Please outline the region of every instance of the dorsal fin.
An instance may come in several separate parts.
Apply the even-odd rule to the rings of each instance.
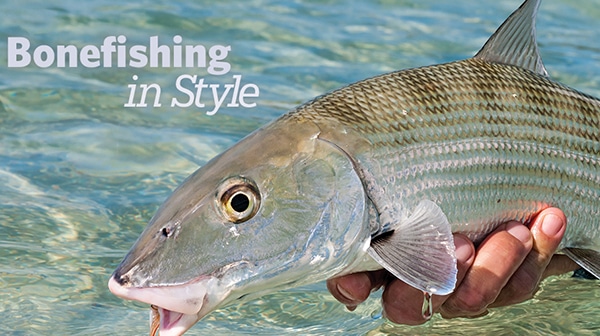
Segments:
[[[547,77],[548,75],[539,54],[536,39],[535,19],[541,0],[527,0],[515,11],[509,17],[488,40],[483,47],[474,57],[480,59],[488,61],[518,66]]]

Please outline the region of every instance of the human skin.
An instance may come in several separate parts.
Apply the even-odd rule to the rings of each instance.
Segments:
[[[556,208],[549,208],[538,214],[529,228],[518,222],[509,222],[500,226],[492,233],[476,248],[470,240],[459,234],[454,235],[458,270],[456,290],[452,293],[444,296],[432,296],[433,311],[441,313],[444,318],[463,317],[474,317],[487,314],[487,308],[510,305],[530,299],[539,287],[539,283],[547,276],[560,274],[575,270],[579,267],[565,255],[555,255],[558,246],[565,232],[567,222],[564,213]],[[395,278],[385,270],[352,274],[327,280],[327,287],[335,298],[352,310],[365,300],[374,289],[385,287],[382,295],[383,315],[395,324],[418,325],[428,320],[422,315],[423,293]]]

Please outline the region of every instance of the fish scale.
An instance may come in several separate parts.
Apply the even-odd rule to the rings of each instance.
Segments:
[[[572,244],[600,250],[597,202],[600,197],[600,120],[600,101],[526,69],[510,65],[487,62],[474,58],[462,61],[395,72],[365,80],[339,90],[301,106],[288,117],[292,120],[309,120],[323,124],[326,119],[353,131],[342,140],[351,144],[356,136],[367,140],[370,145],[362,152],[347,152],[367,170],[380,177],[376,183],[385,188],[387,200],[397,203],[407,215],[422,199],[431,199],[440,206],[451,223],[453,231],[463,233],[478,243],[499,224],[511,220],[527,222],[544,208],[555,206],[565,210],[570,224],[562,246]]]
[[[441,141],[481,136],[518,138],[562,145],[566,141],[574,143],[570,147],[576,150],[583,145],[585,151],[594,150],[591,154],[598,154],[600,139],[599,125],[600,101],[524,69],[508,65],[485,62],[477,59],[470,59],[459,62],[401,71],[372,78],[333,92],[324,99],[317,99],[300,107],[289,117],[318,121],[330,119],[351,128],[360,129],[361,134],[369,139],[374,146],[391,135],[399,148],[414,142]],[[434,90],[428,83],[445,82],[445,86],[436,85]],[[439,72],[439,67],[453,69]]]

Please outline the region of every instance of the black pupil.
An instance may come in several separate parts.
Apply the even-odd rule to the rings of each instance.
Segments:
[[[250,201],[247,195],[241,193],[237,193],[239,194],[234,195],[231,200],[231,208],[237,212],[243,212],[247,210],[250,204]]]

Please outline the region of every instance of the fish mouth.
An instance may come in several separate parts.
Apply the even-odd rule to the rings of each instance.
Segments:
[[[191,282],[179,285],[150,287],[135,287],[122,285],[112,276],[108,283],[109,290],[115,295],[124,299],[138,301],[152,305],[156,312],[152,312],[151,321],[158,318],[159,336],[176,336],[181,335],[195,324],[199,320],[210,312],[222,301],[214,297],[211,300],[209,292],[215,284],[216,278],[209,276],[203,276]]]
[[[191,314],[185,314],[172,311],[159,307],[152,306],[150,322],[151,327],[150,336],[155,336],[156,332],[158,331],[159,336],[178,336],[183,335],[185,331],[189,330],[201,317]]]

